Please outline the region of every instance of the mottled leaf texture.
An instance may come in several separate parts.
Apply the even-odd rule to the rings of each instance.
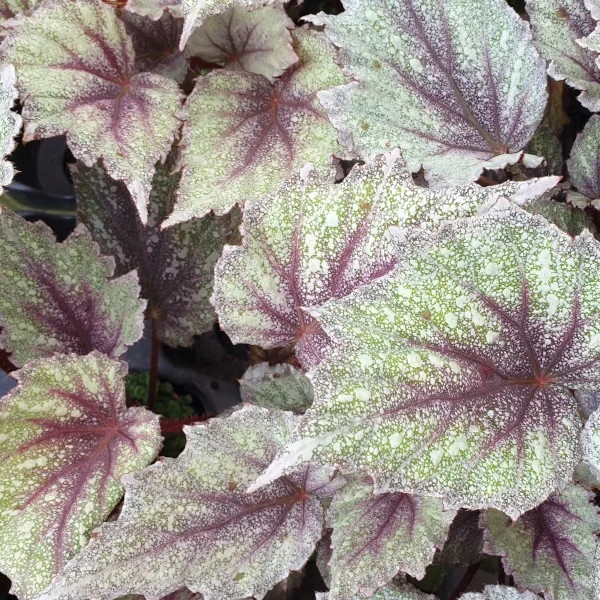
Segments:
[[[483,532],[479,527],[479,523],[480,511],[471,511],[460,509],[457,514],[451,525],[448,533],[448,537],[441,552],[437,554],[434,561],[434,565],[453,566],[465,568],[481,561],[486,557],[482,554],[483,544]]]
[[[125,185],[111,179],[99,163],[90,168],[80,164],[71,170],[78,198],[78,216],[88,228],[104,253],[114,256],[117,264],[117,275],[137,268],[143,297],[147,299],[158,324],[158,334],[161,340],[172,346],[191,346],[194,337],[210,329],[215,321],[214,309],[209,301],[213,286],[214,265],[220,255],[229,231],[228,218],[210,216],[190,221],[161,231],[160,224],[171,211],[181,175],[171,173],[173,160],[168,159],[165,164],[157,166],[148,207],[149,211],[147,225],[142,224]]]
[[[226,213],[237,201],[257,200],[276,189],[289,174],[297,172],[309,160],[319,169],[326,169],[331,163],[331,155],[341,150],[336,141],[337,136],[316,96],[316,92],[346,82],[341,70],[334,63],[335,50],[322,34],[304,27],[293,32],[300,61],[291,67],[272,85],[263,77],[252,73],[216,70],[199,79],[186,104],[187,120],[183,130],[181,163],[183,175],[176,208],[165,226],[203,215],[213,209],[218,214]]]
[[[594,200],[600,199],[600,115],[593,115],[587,123],[583,130],[578,134],[572,149],[570,157],[567,163],[569,172],[573,186],[582,194],[588,198]]]
[[[392,583],[377,590],[370,598],[370,600],[435,600],[435,596],[423,593],[410,584],[404,583]],[[332,593],[316,593],[317,600],[330,600]],[[364,596],[356,595],[358,596],[348,597],[348,600],[365,600]]]
[[[498,585],[486,585],[482,593],[477,593],[473,592],[464,594],[460,596],[460,600],[539,600],[539,597],[528,591],[520,592],[517,588]]]
[[[6,20],[22,14],[31,14],[37,5],[39,0],[2,0],[0,3],[0,23]],[[5,32],[4,30],[0,28],[0,39],[4,36]]]
[[[39,600],[94,598],[98,600],[111,600],[122,594],[143,594],[147,600],[155,600],[184,585],[193,591],[202,593],[205,600],[229,600],[253,596],[259,599],[291,570],[299,570],[310,556],[322,534],[323,511],[318,497],[336,488],[331,471],[313,466],[302,468],[254,494],[244,492],[248,486],[291,438],[297,420],[293,414],[247,405],[230,416],[185,429],[188,440],[184,451],[177,460],[167,460],[125,478],[126,500],[118,522],[102,525],[91,544],[69,564],[55,583]]]
[[[182,20],[174,18],[170,13],[166,12],[157,20],[152,20],[147,17],[124,11],[121,15],[121,19],[124,23],[126,30],[132,41],[135,54],[134,68],[137,73],[144,72],[150,72],[169,77],[181,84],[184,80],[188,69],[188,62],[178,47],[182,26]]]
[[[475,185],[462,189],[432,191],[415,185],[397,149],[363,166],[356,166],[341,184],[334,184],[334,178],[321,176],[308,167],[281,186],[277,192],[255,204],[248,202],[244,215],[244,238],[242,246],[226,246],[215,272],[215,291],[213,299],[221,325],[235,343],[253,343],[267,349],[297,342],[297,355],[305,368],[315,367],[329,350],[329,338],[304,308],[321,304],[331,298],[342,298],[357,287],[389,272],[397,262],[397,254],[388,231],[390,225],[432,227],[444,220],[475,214],[478,208],[500,194],[511,196],[519,203],[536,197],[555,185],[557,178],[546,178],[483,188]]]
[[[337,343],[337,349],[310,374],[316,395],[313,405],[300,420],[299,437],[254,485],[253,489],[308,459],[344,470],[365,469],[374,477],[377,491],[400,491],[443,496],[447,507],[481,508],[494,507],[516,517],[542,502],[554,490],[568,483],[579,458],[580,419],[575,398],[567,388],[593,387],[600,377],[600,293],[596,281],[600,260],[600,246],[587,231],[574,240],[540,217],[530,215],[501,198],[482,215],[445,224],[435,235],[416,228],[396,231],[398,268],[390,275],[311,311]]]
[[[584,427],[581,438],[583,457],[584,462],[589,466],[594,476],[600,478],[600,409],[596,409],[589,417]]]
[[[12,592],[22,600],[34,597],[45,588],[61,567],[86,545],[90,532],[106,519],[123,495],[122,475],[145,466],[154,460],[161,445],[158,417],[143,408],[125,408],[124,377],[127,371],[127,365],[95,351],[83,357],[63,355],[31,362],[15,373],[20,385],[0,400],[0,522],[0,568],[13,582]]]
[[[592,596],[592,574],[597,532],[600,525],[596,507],[589,501],[594,497],[577,485],[568,485],[560,495],[554,495],[532,510],[524,514],[513,524],[505,514],[492,509],[481,519],[486,528],[484,550],[490,554],[502,556],[505,569],[520,587],[541,594],[548,600],[581,600]]]
[[[14,137],[19,133],[22,124],[20,115],[11,110],[18,95],[15,85],[16,83],[16,75],[13,65],[0,65],[0,186],[6,186],[12,181],[14,174],[14,169],[12,164],[4,158],[11,153],[15,147]]]
[[[288,364],[282,364],[271,366],[266,362],[251,366],[240,381],[240,393],[243,402],[249,402],[267,408],[271,408],[302,413],[312,404],[313,398],[312,384],[304,372]]]
[[[180,7],[181,9],[181,4],[180,0],[129,0],[124,8],[129,12],[150,18],[153,20],[159,20],[166,10],[176,18],[182,17]]]
[[[138,298],[140,289],[136,272],[130,272],[109,282],[114,270],[114,259],[99,256],[97,247],[84,227],[79,227],[64,243],[57,243],[50,228],[41,222],[29,223],[6,209],[0,209],[0,323],[3,329],[0,335],[0,346],[12,351],[11,361],[18,365],[23,365],[31,360],[59,353],[86,354],[95,349],[115,358],[142,336],[143,314],[146,303]]]
[[[443,512],[442,501],[438,498],[420,497],[402,493],[384,493],[374,496],[372,483],[365,479],[349,483],[336,494],[327,513],[327,526],[333,528],[332,539],[333,554],[329,564],[331,579],[329,600],[344,600],[357,594],[369,597],[378,589],[387,584],[400,571],[419,579],[425,577],[425,569],[432,561],[436,548],[442,548],[451,523],[456,513],[452,511]]]
[[[544,64],[532,44],[529,27],[504,0],[344,0],[345,13],[335,16],[320,14],[310,20],[323,26],[331,41],[341,47],[340,59],[346,71],[358,81],[318,95],[340,135],[340,142],[367,159],[391,147],[400,146],[412,171],[417,171],[423,166],[430,185],[463,185],[476,180],[484,168],[501,168],[516,161],[542,119],[547,98]],[[541,160],[528,157],[525,161],[532,164]]]
[[[598,55],[593,51],[584,47],[577,41],[591,34],[596,26],[596,22],[586,7],[583,0],[526,0],[526,8],[530,18],[534,44],[542,56],[549,61],[548,73],[553,79],[564,80],[573,87],[583,91],[578,97],[581,104],[592,111],[600,111],[600,69],[596,63]]]
[[[69,147],[77,158],[90,165],[101,157],[111,177],[126,182],[144,221],[155,162],[165,159],[181,122],[176,116],[180,108],[180,91],[174,80],[152,73],[136,73],[133,45],[113,7],[96,0],[44,0],[31,17],[16,19],[2,46],[3,59],[15,65],[23,106],[22,112],[25,123],[24,141],[58,135],[66,133]]]
[[[291,45],[292,39],[289,30],[293,29],[294,25],[281,6],[267,7],[252,11],[245,7],[235,8],[225,13],[209,17],[192,37],[186,50],[191,54],[199,57],[210,63],[219,64],[231,70],[241,70],[262,75],[272,82],[298,59]]]

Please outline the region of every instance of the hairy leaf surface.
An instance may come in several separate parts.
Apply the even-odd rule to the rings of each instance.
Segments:
[[[186,51],[193,56],[198,56],[207,62],[221,65],[231,70],[240,70],[261,75],[272,81],[298,60],[291,44],[292,40],[290,32],[295,26],[281,6],[267,7],[252,11],[245,7],[237,7],[225,13],[213,16],[207,19],[191,38]]]
[[[99,256],[97,247],[84,227],[78,228],[64,243],[56,243],[53,232],[43,222],[29,223],[6,209],[0,209],[0,321],[3,329],[0,335],[0,346],[12,352],[11,360],[17,365],[23,365],[34,359],[60,353],[86,354],[95,349],[115,358],[142,336],[143,311],[146,303],[139,299],[138,275],[133,271],[109,282],[114,272],[114,259]]]
[[[242,203],[246,200],[257,200],[276,189],[288,175],[295,173],[310,160],[318,170],[325,169],[331,164],[331,154],[339,152],[336,133],[315,95],[318,91],[332,87],[346,81],[340,70],[334,63],[335,50],[322,33],[302,28],[293,32],[300,61],[291,67],[272,85],[263,77],[252,73],[217,70],[199,79],[186,104],[187,120],[183,130],[181,163],[183,171],[177,206],[165,226],[203,215],[213,209],[218,214],[226,213],[236,202]]]
[[[15,373],[20,385],[0,400],[0,531],[2,538],[0,549],[0,569],[12,579],[12,592],[24,600],[34,597],[45,588],[62,566],[86,545],[90,532],[106,519],[123,495],[122,475],[148,465],[156,456],[161,445],[158,417],[143,408],[126,409],[124,383],[127,365],[94,351],[86,356],[61,356],[33,361]]]
[[[69,147],[77,158],[90,165],[101,157],[111,177],[126,182],[144,221],[155,163],[165,158],[176,135],[180,122],[176,115],[181,106],[179,88],[173,80],[153,73],[136,73],[133,45],[114,9],[97,0],[44,0],[31,17],[17,19],[2,45],[3,59],[15,65],[19,90],[23,99],[24,141],[66,134]]]
[[[498,585],[486,585],[482,593],[477,593],[473,592],[464,594],[460,596],[460,600],[539,600],[539,597],[528,591],[520,592],[517,588]]]
[[[583,130],[578,134],[574,144],[567,164],[572,183],[579,192],[588,198],[594,200],[600,199],[600,115],[593,115],[587,123]]]
[[[240,381],[240,393],[243,402],[249,402],[263,407],[303,413],[312,403],[314,395],[311,382],[304,372],[288,364],[283,364],[272,366],[265,362],[249,367]]]
[[[71,170],[78,197],[78,217],[87,226],[104,253],[115,256],[117,264],[117,275],[136,269],[139,274],[143,297],[148,299],[151,310],[157,321],[159,338],[171,346],[191,346],[194,337],[210,329],[215,320],[214,310],[209,301],[213,286],[214,265],[220,255],[229,231],[228,218],[209,216],[180,224],[165,230],[160,230],[160,224],[172,210],[181,175],[171,173],[173,164],[170,158],[165,164],[157,166],[150,197],[148,220],[145,226],[141,221],[125,185],[111,179],[100,164],[89,168],[79,164]]]
[[[357,594],[371,597],[376,590],[389,583],[400,570],[418,579],[425,577],[425,569],[432,561],[436,548],[442,548],[451,523],[456,513],[452,511],[443,512],[442,500],[435,498],[420,497],[402,493],[384,493],[374,496],[372,483],[366,478],[349,483],[336,494],[327,513],[327,526],[333,528],[332,539],[333,554],[328,566],[331,572],[329,600],[341,600],[352,597]]]
[[[600,409],[596,409],[589,417],[584,427],[581,438],[583,456],[584,462],[590,466],[593,475],[600,478]]]
[[[62,575],[40,600],[92,598],[110,600],[122,594],[143,594],[147,600],[155,600],[184,585],[203,594],[205,600],[228,600],[253,596],[259,599],[276,583],[286,577],[291,569],[299,570],[310,556],[322,532],[323,514],[319,496],[335,489],[331,471],[313,466],[304,467],[256,493],[248,494],[244,491],[289,440],[296,425],[296,417],[289,413],[247,405],[227,418],[212,419],[208,423],[185,428],[188,443],[178,459],[165,461],[133,474],[126,479],[126,500],[118,522],[104,524],[88,547],[68,565]]]
[[[398,267],[392,274],[312,311],[339,346],[311,375],[316,400],[301,420],[300,436],[257,482],[254,488],[294,466],[311,460],[346,470],[366,469],[375,479],[377,490],[402,491],[443,496],[448,507],[481,508],[494,507],[516,517],[542,502],[553,490],[569,482],[578,459],[581,424],[576,402],[568,388],[594,387],[600,376],[600,291],[595,283],[600,261],[599,245],[587,231],[574,240],[538,216],[532,216],[502,198],[483,215],[446,224],[435,235],[416,229],[398,230]]]
[[[502,556],[505,568],[519,586],[543,595],[547,600],[579,600],[592,597],[592,570],[596,545],[596,536],[600,523],[596,507],[589,501],[594,497],[578,485],[569,485],[558,495],[553,495],[539,506],[524,514],[513,524],[505,514],[492,509],[482,516],[482,524],[486,526],[484,550],[490,554]]]
[[[6,186],[12,181],[14,174],[14,168],[11,162],[5,160],[5,157],[11,153],[15,147],[14,137],[19,133],[22,122],[20,115],[11,110],[18,96],[16,88],[16,75],[13,65],[0,65],[0,186]]]
[[[319,15],[310,19],[314,23],[326,26],[325,32],[341,50],[340,59],[345,68],[357,81],[318,95],[340,135],[340,142],[367,159],[388,148],[401,147],[412,172],[424,166],[427,180],[434,185],[464,185],[477,179],[484,168],[501,168],[516,161],[542,119],[547,97],[544,64],[533,47],[528,25],[502,0],[429,0],[423,3],[412,0],[344,0],[345,13],[335,16]],[[529,156],[525,162],[540,162]]]
[[[509,195],[519,202],[535,197],[556,184],[557,177],[483,188],[477,185],[462,189],[432,191],[415,185],[398,150],[360,167],[354,167],[346,179],[335,185],[333,177],[320,176],[308,167],[280,187],[278,191],[256,203],[248,203],[244,213],[244,238],[242,246],[227,246],[215,270],[215,289],[213,300],[221,325],[235,343],[249,343],[271,348],[297,342],[297,355],[305,368],[316,366],[329,349],[329,338],[304,308],[321,304],[332,298],[342,298],[358,287],[390,272],[397,262],[397,255],[388,230],[390,225],[431,227],[439,225],[442,220],[475,214],[478,208],[500,194]]]

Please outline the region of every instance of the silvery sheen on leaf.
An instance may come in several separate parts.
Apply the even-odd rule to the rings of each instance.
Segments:
[[[320,14],[309,18],[312,23],[325,26],[326,35],[340,48],[340,61],[346,73],[356,80],[348,85],[320,93],[319,97],[340,135],[340,142],[367,160],[380,152],[400,146],[413,173],[423,167],[431,187],[464,185],[476,180],[484,169],[498,169],[521,160],[528,166],[537,166],[542,158],[520,155],[542,120],[547,98],[545,66],[532,44],[529,27],[504,0],[344,0],[344,13],[334,16]]]
[[[124,381],[127,365],[95,351],[85,356],[64,355],[32,361],[15,373],[20,385],[0,400],[0,532],[2,539],[0,550],[0,569],[13,581],[12,593],[24,600],[36,597],[66,563],[86,545],[91,532],[106,519],[123,496],[122,475],[151,464],[161,446],[160,428],[157,416],[141,407],[126,409]]]
[[[127,4],[125,5],[124,10],[154,20],[159,20],[165,12],[168,12],[177,18],[182,17],[181,10],[181,0],[128,0]]]
[[[515,518],[534,507],[569,482],[580,455],[579,437],[582,425],[575,399],[568,389],[589,388],[600,382],[600,293],[596,281],[600,260],[600,246],[587,231],[574,240],[540,217],[530,215],[501,198],[485,214],[447,224],[434,234],[414,229],[398,230],[398,267],[390,275],[356,290],[349,296],[310,310],[337,343],[336,350],[311,373],[316,400],[300,421],[299,436],[256,482],[253,489],[310,460],[346,471],[364,469],[374,477],[377,491],[402,491],[443,497],[446,507],[497,508]]]
[[[111,281],[114,271],[114,259],[100,256],[98,247],[82,225],[62,243],[57,243],[51,230],[42,222],[30,223],[6,209],[0,209],[0,325],[3,329],[0,335],[0,346],[13,353],[11,359],[17,366],[24,365],[31,360],[59,353],[86,354],[95,349],[112,357],[118,356],[142,336],[143,312],[147,304],[139,298],[139,286],[136,271],[130,271]]]
[[[592,115],[584,128],[577,136],[572,148],[569,160],[567,162],[568,169],[572,184],[578,191],[590,200],[600,200],[600,115]]]
[[[370,598],[370,600],[435,600],[435,596],[423,593],[412,585],[407,583],[396,583],[394,582],[377,590]],[[330,600],[332,593],[320,593],[316,592],[316,600]],[[361,595],[348,597],[348,600],[366,600],[366,597]]]
[[[539,600],[540,597],[528,591],[520,592],[517,588],[500,585],[486,585],[482,593],[472,592],[461,595],[459,600]]]
[[[600,407],[590,415],[584,426],[581,437],[581,442],[584,462],[589,466],[594,476],[600,479]]]
[[[0,25],[5,21],[21,14],[29,15],[34,11],[40,0],[1,0],[0,5]],[[5,35],[5,31],[0,26],[0,39]]]
[[[18,96],[18,93],[15,86],[16,82],[16,75],[13,65],[0,65],[0,186],[5,186],[11,183],[14,176],[14,168],[11,162],[5,159],[14,149],[16,145],[14,139],[21,129],[22,121],[19,114],[11,110]],[[0,194],[3,192],[0,187]]]

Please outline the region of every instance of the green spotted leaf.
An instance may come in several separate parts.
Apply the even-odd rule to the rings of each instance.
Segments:
[[[521,160],[521,153],[542,119],[547,98],[544,64],[532,44],[529,27],[504,0],[426,0],[344,0],[344,13],[334,16],[321,14],[309,18],[314,23],[325,26],[326,35],[340,48],[340,61],[356,82],[320,93],[319,97],[340,135],[340,142],[366,159],[393,147],[401,147],[411,170],[416,173],[423,166],[430,186],[465,185],[477,179],[484,168],[497,169]],[[537,165],[542,159],[526,156],[524,160],[527,165]]]
[[[329,600],[342,600],[358,595],[369,597],[378,589],[387,584],[401,571],[421,580],[425,575],[425,569],[432,561],[435,551],[443,546],[451,523],[456,513],[452,511],[444,512],[441,499],[414,496],[402,493],[383,493],[374,496],[372,483],[366,478],[348,483],[334,497],[327,514],[327,526],[333,528],[331,541],[333,550],[329,565],[331,576]]]
[[[125,10],[138,15],[150,18],[153,20],[159,20],[166,11],[175,17],[178,18],[182,17],[181,10],[181,4],[180,0],[128,0],[128,1],[124,8]]]
[[[308,166],[267,198],[246,205],[243,224],[244,238],[242,246],[227,246],[215,270],[215,289],[213,300],[221,325],[235,343],[249,343],[270,349],[296,342],[296,354],[305,368],[315,367],[329,350],[330,340],[319,325],[305,309],[348,294],[356,288],[389,272],[397,262],[397,254],[388,231],[390,225],[430,227],[438,226],[442,220],[472,215],[481,207],[499,194],[505,194],[521,204],[538,196],[555,185],[559,179],[552,177],[484,188],[475,185],[458,190],[429,190],[415,185],[397,149],[363,166],[354,167],[346,179],[335,185],[333,176],[321,176]]]
[[[423,593],[410,584],[404,583],[395,583],[395,582],[377,590],[370,598],[370,600],[435,600],[435,596]],[[317,600],[330,600],[332,593],[316,593]],[[358,595],[356,596],[347,596],[348,600],[366,600],[365,596]]]
[[[274,408],[302,413],[312,404],[313,398],[312,384],[304,372],[288,364],[282,364],[271,366],[265,362],[250,367],[239,382],[242,402],[247,402],[268,408]]]
[[[210,63],[218,64],[230,70],[240,70],[261,75],[272,81],[298,60],[291,44],[292,40],[290,32],[295,26],[281,6],[267,7],[252,11],[245,7],[237,7],[225,13],[209,17],[190,39],[186,52],[193,56],[197,56]]]
[[[19,133],[22,124],[20,115],[11,110],[18,95],[15,85],[16,81],[15,71],[13,65],[0,65],[0,186],[6,186],[12,181],[14,174],[14,169],[12,164],[4,158],[11,153],[15,147],[14,137]]]
[[[99,163],[90,168],[80,163],[71,170],[78,199],[78,217],[89,229],[104,254],[115,256],[117,276],[136,268],[140,279],[142,297],[148,300],[150,309],[156,319],[159,338],[171,346],[191,346],[194,336],[209,330],[215,321],[215,312],[209,300],[212,291],[214,266],[221,253],[230,230],[228,217],[215,217],[210,215],[161,230],[160,224],[173,208],[181,175],[172,174],[173,161],[171,156],[164,165],[157,165],[148,207],[148,220],[144,226],[125,185],[110,178]]]
[[[1,49],[2,58],[15,66],[18,81],[17,85],[23,100],[24,142],[66,133],[69,146],[75,157],[90,165],[101,157],[111,177],[126,183],[144,221],[155,163],[166,158],[180,125],[177,114],[181,107],[181,95],[175,80],[153,73],[136,71],[133,45],[114,9],[98,0],[44,0],[31,17],[15,19]]]
[[[181,164],[183,173],[177,206],[164,227],[206,214],[212,209],[218,214],[226,213],[237,201],[257,200],[276,189],[288,175],[295,173],[310,160],[318,170],[325,170],[332,164],[331,155],[340,151],[336,134],[316,96],[318,91],[343,83],[345,79],[340,69],[334,63],[335,50],[322,34],[304,27],[293,31],[299,62],[291,67],[272,85],[264,77],[251,73],[223,70],[216,70],[199,79],[186,104],[187,120],[183,130]]]
[[[0,24],[9,19],[22,14],[27,15],[31,14],[38,4],[40,0],[0,0]],[[0,39],[4,36],[5,31],[0,28]]]
[[[292,570],[300,570],[311,554],[322,533],[323,511],[319,498],[334,492],[343,480],[333,478],[332,470],[312,466],[303,467],[253,494],[245,493],[247,487],[291,439],[298,418],[289,413],[247,405],[227,417],[214,419],[207,423],[185,428],[188,443],[178,459],[168,459],[125,478],[126,493],[124,507],[117,522],[104,524],[90,543],[65,569],[40,600],[94,598],[98,600],[111,600],[123,594],[142,594],[149,600],[156,600],[184,585],[192,591],[202,593],[205,600],[229,600],[253,596],[259,600]]]
[[[600,259],[600,246],[587,231],[574,240],[540,217],[529,214],[502,198],[483,215],[446,224],[434,234],[415,229],[396,230],[398,267],[388,276],[311,311],[338,346],[311,374],[316,400],[300,421],[299,437],[261,476],[252,489],[309,460],[345,470],[366,469],[375,479],[376,491],[402,491],[443,497],[447,507],[498,508],[515,518],[541,503],[553,491],[569,482],[580,455],[579,437],[582,426],[576,401],[568,389],[595,388],[600,380],[600,291],[596,283]]]
[[[86,545],[91,532],[106,519],[123,496],[122,475],[151,464],[162,445],[158,417],[143,408],[126,409],[124,382],[127,365],[95,351],[83,357],[63,355],[31,362],[15,373],[20,385],[0,400],[0,549],[0,568],[13,582],[12,592],[22,600],[36,597],[67,562]]]
[[[114,270],[114,259],[99,256],[98,248],[82,225],[64,243],[57,243],[51,230],[43,222],[29,223],[6,209],[0,209],[0,322],[3,329],[0,338],[0,346],[12,352],[11,361],[22,366],[31,360],[59,353],[87,354],[94,349],[115,358],[142,336],[144,301],[139,300],[139,287],[137,274],[133,271],[111,280]]]
[[[559,494],[553,495],[534,509],[524,514],[514,523],[504,514],[492,509],[482,516],[482,524],[486,526],[484,551],[490,554],[502,556],[506,572],[512,575],[519,587],[541,594],[548,600],[579,600],[592,597],[592,574],[597,532],[600,526],[597,509],[591,502],[593,496],[579,486],[569,485]]]
[[[596,408],[591,414],[585,424],[581,438],[582,449],[584,462],[590,467],[592,473],[596,478],[600,478],[600,408]]]
[[[593,115],[584,128],[577,136],[567,163],[569,172],[573,186],[588,199],[595,200],[600,199],[600,158],[598,150],[600,146],[600,115]]]
[[[517,588],[498,585],[486,585],[482,593],[477,593],[473,592],[464,594],[460,596],[460,600],[539,600],[539,597],[528,591],[520,592]]]

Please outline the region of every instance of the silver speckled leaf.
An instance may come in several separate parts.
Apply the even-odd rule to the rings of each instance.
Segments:
[[[381,155],[365,166],[356,166],[340,184],[335,184],[333,176],[322,177],[307,166],[269,197],[246,205],[243,224],[244,237],[242,246],[227,246],[215,270],[215,289],[213,300],[221,325],[235,343],[248,343],[271,348],[295,342],[298,357],[305,368],[315,367],[329,351],[330,339],[305,308],[321,304],[332,298],[342,298],[358,287],[391,271],[397,262],[397,253],[388,230],[390,225],[432,227],[438,226],[442,220],[474,215],[481,206],[502,193],[521,204],[553,187],[559,179],[550,177],[518,183],[512,182],[485,188],[475,185],[466,188],[433,191],[415,185],[398,150],[386,155]]]
[[[98,0],[44,0],[31,17],[20,17],[11,22],[11,28],[1,48],[2,59],[15,65],[23,106],[22,114],[25,124],[24,141],[66,134],[69,146],[75,157],[90,165],[101,157],[110,175],[126,183],[144,221],[155,163],[165,158],[179,129],[180,121],[177,114],[181,107],[181,95],[175,80],[152,73],[136,73],[133,45],[114,9]]]
[[[242,401],[251,403],[268,408],[275,408],[302,413],[312,404],[313,398],[312,384],[304,372],[288,364],[282,364],[271,366],[265,362],[249,367],[240,381],[240,392]]]
[[[529,27],[504,0],[344,0],[344,13],[334,16],[320,14],[309,19],[314,23],[325,26],[325,32],[335,44],[341,47],[340,58],[346,72],[358,81],[318,95],[340,135],[340,142],[367,160],[382,151],[400,146],[412,171],[417,171],[423,166],[430,186],[465,185],[477,179],[484,168],[495,169],[516,162],[542,119],[547,98],[544,64],[532,44]],[[526,163],[541,161],[527,156]]]
[[[31,14],[40,0],[0,0],[0,24],[5,21],[21,14]],[[1,27],[0,30],[0,39],[4,36],[5,32]]]
[[[187,54],[197,56],[210,63],[219,64],[230,70],[240,70],[262,75],[272,82],[298,59],[291,45],[292,39],[289,30],[294,29],[294,25],[281,6],[267,7],[252,11],[245,7],[237,7],[225,13],[209,17],[191,38],[186,49]]]
[[[87,226],[104,253],[115,257],[118,275],[137,268],[140,281],[142,297],[147,299],[152,312],[156,316],[159,338],[171,346],[191,346],[194,337],[210,329],[217,318],[209,299],[212,291],[214,266],[221,253],[229,232],[228,218],[209,215],[162,230],[160,224],[173,208],[181,175],[172,174],[173,161],[169,158],[164,165],[157,165],[148,207],[148,220],[145,226],[141,221],[125,185],[111,179],[99,163],[90,168],[80,164],[71,170],[78,199],[78,218]]]
[[[435,600],[435,596],[423,593],[412,585],[405,583],[395,583],[395,582],[377,590],[370,598],[370,600]],[[332,593],[316,593],[317,600],[330,600]],[[365,596],[357,595],[350,597],[346,597],[346,600],[366,600]]]
[[[400,570],[418,579],[425,577],[425,569],[432,561],[436,548],[442,547],[456,511],[443,512],[442,500],[399,493],[382,493],[374,496],[372,483],[367,479],[351,481],[335,495],[327,514],[327,526],[333,528],[331,541],[333,551],[329,566],[331,577],[329,600],[344,600],[355,595],[371,596],[376,590],[389,583]]]
[[[0,569],[13,581],[12,593],[24,600],[34,597],[46,587],[62,566],[86,545],[91,531],[106,519],[123,496],[122,475],[148,465],[154,460],[161,445],[160,427],[157,416],[141,407],[126,409],[124,379],[128,366],[97,352],[81,357],[63,355],[31,362],[15,373],[20,385],[0,400]]]
[[[21,118],[19,114],[11,110],[18,96],[18,93],[15,86],[16,82],[16,75],[13,65],[0,65],[0,186],[6,186],[12,181],[14,174],[14,166],[4,158],[11,153],[15,147],[14,137],[19,133],[22,123]]]
[[[538,216],[533,216],[501,198],[483,215],[446,224],[434,234],[414,229],[398,230],[398,267],[392,274],[311,311],[338,345],[310,376],[316,393],[313,405],[300,420],[299,437],[253,486],[253,490],[289,469],[310,460],[344,470],[365,469],[374,477],[377,491],[403,491],[444,497],[446,507],[498,508],[515,518],[539,504],[553,491],[569,482],[580,455],[579,435],[582,425],[575,399],[568,389],[589,388],[600,381],[600,290],[596,283],[600,260],[600,245],[587,231],[574,240]]]
[[[583,429],[581,437],[581,442],[584,462],[590,467],[592,473],[595,477],[600,478],[600,408],[591,413]]]
[[[591,502],[593,495],[577,485],[568,485],[560,495],[556,494],[512,523],[506,515],[493,509],[482,515],[481,524],[486,526],[484,551],[490,554],[502,556],[506,573],[511,574],[520,588],[542,594],[548,600],[580,600],[590,598],[592,590],[592,570],[596,545],[596,533],[600,527],[597,509]]]
[[[82,598],[109,600],[125,594],[143,594],[147,600],[155,600],[184,585],[203,594],[205,600],[231,600],[253,596],[260,599],[292,570],[300,570],[311,554],[322,533],[323,511],[319,498],[321,494],[329,494],[335,486],[331,471],[313,466],[304,467],[253,494],[245,493],[247,487],[291,438],[298,419],[290,413],[246,405],[228,417],[212,419],[208,423],[185,428],[188,443],[178,459],[169,459],[126,477],[125,506],[117,522],[104,524],[87,548],[73,560],[40,600],[78,600]]]
[[[535,595],[529,591],[521,592],[517,588],[498,585],[486,585],[483,592],[481,593],[472,592],[461,595],[459,600],[539,600],[539,596]]]
[[[3,328],[0,338],[0,345],[13,353],[11,359],[16,365],[23,365],[31,360],[59,353],[86,354],[95,349],[112,357],[118,356],[142,336],[145,301],[139,299],[139,286],[136,271],[129,272],[112,281],[114,262],[113,258],[99,256],[98,247],[82,225],[64,243],[57,243],[50,228],[40,221],[32,224],[6,209],[0,209],[0,324]]]
[[[153,20],[159,20],[166,11],[168,12],[177,18],[182,17],[181,10],[181,0],[128,0],[128,1],[124,8],[125,10],[138,15],[150,18]]]
[[[310,160],[318,170],[326,170],[332,163],[331,155],[340,151],[335,130],[328,119],[316,96],[318,91],[343,83],[347,80],[334,62],[335,50],[323,34],[304,27],[292,32],[300,61],[289,68],[272,86],[263,76],[240,71],[216,70],[198,79],[196,86],[186,102],[187,120],[183,130],[181,160],[183,174],[177,206],[165,226],[204,215],[212,209],[218,214],[226,213],[236,202],[242,204],[247,200],[257,200],[277,189],[286,177],[297,172]]]
[[[573,186],[582,194],[588,198],[594,200],[600,199],[600,115],[593,115],[584,128],[577,136],[567,163],[569,173]]]

